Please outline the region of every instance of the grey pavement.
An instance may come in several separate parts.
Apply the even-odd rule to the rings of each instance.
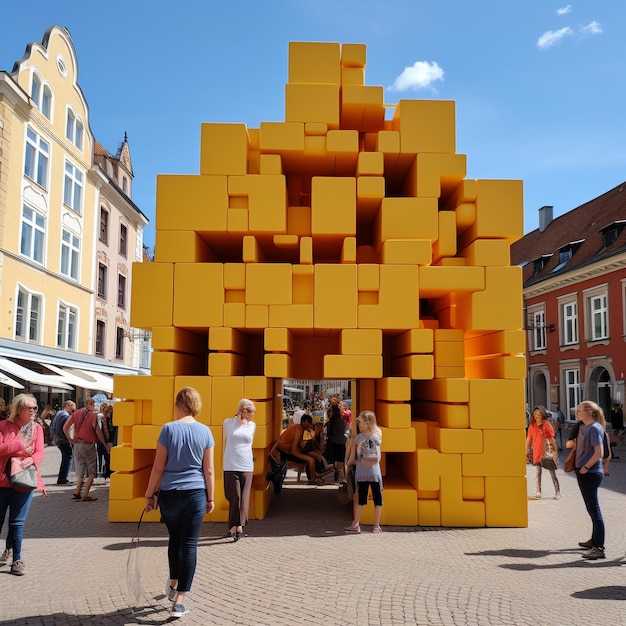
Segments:
[[[591,528],[574,476],[559,470],[562,498],[554,501],[550,475],[544,471],[542,500],[535,500],[534,467],[528,465],[529,528],[455,528],[385,527],[382,535],[371,534],[366,526],[360,535],[345,535],[342,529],[351,519],[351,507],[338,504],[336,486],[310,487],[298,482],[290,470],[284,491],[276,497],[266,519],[250,521],[247,537],[234,544],[225,538],[226,522],[203,525],[196,577],[186,603],[189,611],[180,624],[271,626],[316,625],[552,625],[626,624],[626,519],[626,448],[620,446],[609,476],[602,483],[600,498],[607,529],[606,560],[591,562],[582,559],[576,542],[590,538]],[[8,565],[0,569],[0,625],[164,624],[172,620],[164,589],[167,572],[167,534],[162,524],[142,524],[138,549],[130,546],[138,524],[107,522],[108,486],[95,487],[96,503],[71,500],[71,487],[54,486],[60,458],[57,448],[50,447],[41,468],[50,497],[35,496],[26,526],[22,557],[27,568],[25,577],[11,576]]]

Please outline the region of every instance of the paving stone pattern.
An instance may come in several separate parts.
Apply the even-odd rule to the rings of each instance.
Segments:
[[[549,473],[543,473],[544,499],[535,500],[534,467],[528,465],[529,528],[413,528],[385,527],[382,535],[374,535],[366,525],[360,535],[346,535],[342,528],[351,521],[351,507],[338,504],[336,484],[314,488],[298,482],[290,470],[284,490],[275,500],[266,520],[249,522],[248,536],[235,543],[225,537],[226,523],[203,525],[196,576],[186,604],[190,612],[180,620],[182,624],[266,626],[327,625],[389,626],[396,625],[553,625],[626,624],[626,559],[625,554],[626,448],[620,445],[609,476],[602,483],[600,498],[607,527],[606,560],[591,562],[582,559],[576,542],[590,538],[591,526],[574,477],[559,470],[562,498],[555,501]],[[49,447],[41,468],[50,497],[35,496],[26,526],[22,557],[27,569],[23,577],[11,576],[9,566],[0,568],[0,625],[81,625],[161,624],[173,621],[164,591],[167,574],[167,534],[162,524],[142,524],[138,550],[130,544],[138,524],[107,522],[108,485],[97,485],[92,493],[99,501],[91,503],[71,500],[72,487],[54,486],[60,459],[58,449]],[[140,581],[139,601],[134,592]]]

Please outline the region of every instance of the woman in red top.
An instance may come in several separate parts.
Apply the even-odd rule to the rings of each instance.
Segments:
[[[541,462],[543,454],[544,440],[549,440],[554,451],[556,451],[556,447],[555,432],[553,426],[549,423],[546,409],[542,406],[537,406],[533,410],[526,441],[526,453],[527,457],[532,443],[532,461],[536,468],[536,498],[542,498],[541,484],[542,472],[543,468]],[[559,482],[556,476],[556,469],[547,469],[550,473],[555,490],[555,499],[560,499],[560,489]]]

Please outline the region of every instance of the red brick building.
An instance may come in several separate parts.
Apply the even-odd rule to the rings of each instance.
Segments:
[[[550,205],[539,209],[539,228],[529,233],[511,246],[511,264],[523,266],[524,317],[527,331],[528,400],[529,406],[542,405],[553,411],[559,405],[568,419],[573,419],[576,405],[584,398],[599,402],[608,418],[612,402],[624,403],[624,375],[626,368],[626,187],[626,181],[610,191],[555,219]]]

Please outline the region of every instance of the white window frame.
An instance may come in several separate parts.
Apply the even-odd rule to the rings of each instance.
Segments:
[[[581,401],[582,397],[582,388],[580,382],[580,368],[568,366],[563,371],[563,378],[565,389],[566,405],[567,409],[566,414],[568,416],[575,415],[576,408]]]
[[[82,216],[83,189],[84,179],[84,174],[72,163],[68,160],[65,161],[64,178],[63,203],[78,214]]]
[[[80,258],[81,240],[79,236],[67,228],[63,226],[61,236],[61,245],[60,268],[60,273],[78,282],[80,275]]]
[[[116,326],[115,349],[115,358],[119,360],[124,360],[125,344],[125,337],[124,328],[120,326]]]
[[[97,356],[105,356],[106,348],[106,339],[107,325],[106,320],[98,319],[96,322],[96,329],[95,338],[94,351]],[[98,331],[99,328],[102,328],[102,336],[100,339]],[[100,351],[97,349],[100,344]]]
[[[532,324],[533,350],[545,350],[547,345],[546,334],[546,330],[545,309],[542,309],[532,312]]]
[[[141,336],[140,341],[140,367],[144,369],[151,369],[151,356],[152,352],[151,339],[151,333],[148,331],[144,331]]]
[[[591,342],[608,340],[609,336],[609,310],[608,283],[604,283],[582,291],[585,301],[585,335],[587,340]]]
[[[560,337],[562,346],[574,346],[579,343],[578,302],[576,293],[564,295],[558,298]]]
[[[20,254],[29,259],[43,266],[45,259],[46,223],[46,217],[30,206],[24,203],[22,206],[22,212],[20,226]]]
[[[49,180],[50,144],[45,138],[28,125],[26,128],[24,166],[24,175],[40,187],[46,190],[48,189]]]
[[[118,273],[117,296],[117,308],[127,309],[127,285],[128,283],[127,278],[124,274]]]
[[[40,112],[49,120],[51,120],[52,106],[52,91],[50,85],[42,79],[43,78],[34,70],[31,77],[31,98]]]
[[[57,348],[74,351],[77,351],[78,329],[78,308],[59,300],[57,315]]]
[[[66,138],[71,141],[73,145],[77,147],[81,151],[83,150],[84,132],[84,126],[80,118],[76,115],[71,107],[68,107],[66,115]]]
[[[97,297],[103,300],[108,300],[108,267],[106,264],[99,261],[98,264],[97,286],[96,293]],[[101,268],[103,271],[103,276],[101,282],[100,273]]]
[[[29,343],[42,344],[43,298],[42,294],[29,290],[22,285],[18,283],[16,287],[15,302],[14,333],[14,339]]]

